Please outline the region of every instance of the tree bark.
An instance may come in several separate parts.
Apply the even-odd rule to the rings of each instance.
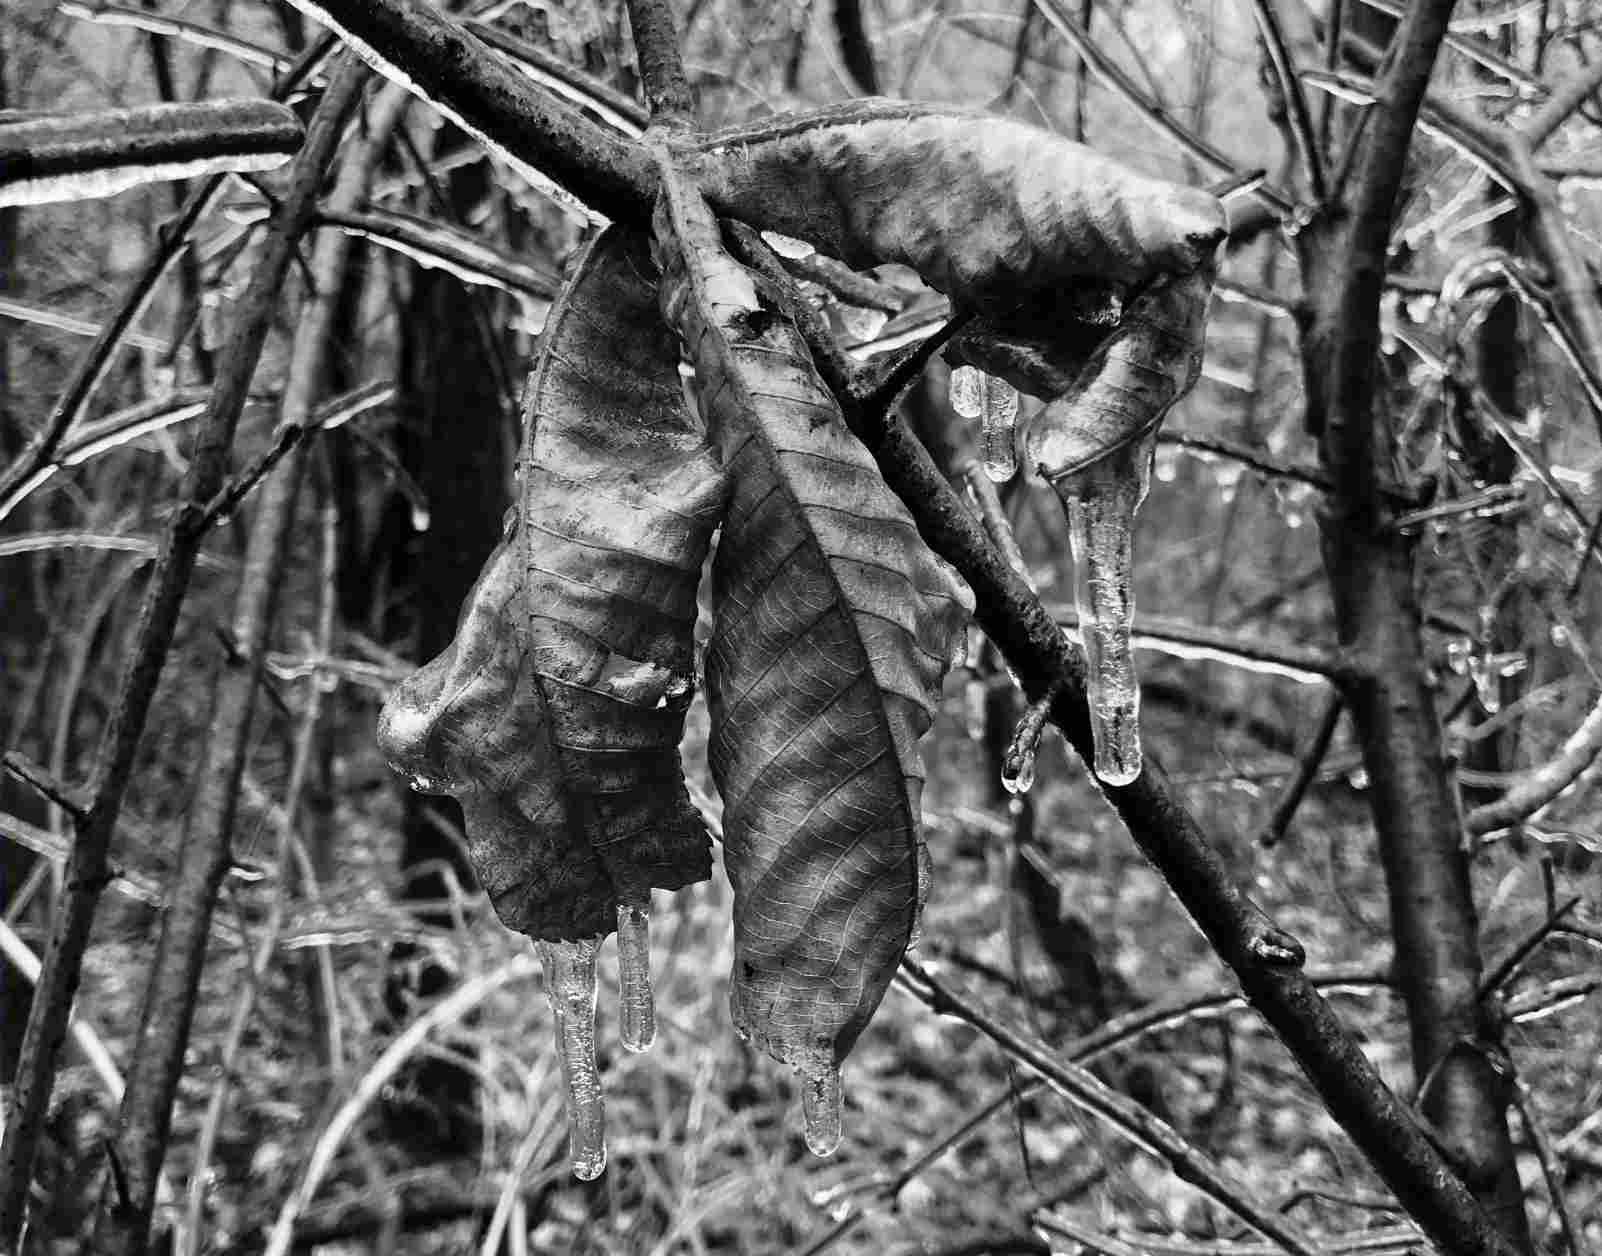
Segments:
[[[1427,1085],[1421,1101],[1456,1169],[1513,1246],[1532,1250],[1505,1114],[1508,1096],[1496,1066],[1499,1029],[1477,999],[1482,967],[1466,847],[1429,674],[1415,585],[1415,540],[1391,529],[1387,502],[1395,499],[1392,464],[1396,433],[1380,378],[1379,305],[1395,211],[1410,142],[1454,0],[1421,0],[1410,7],[1394,36],[1390,66],[1359,138],[1360,150],[1340,199],[1298,236],[1305,290],[1311,298],[1303,339],[1309,426],[1316,432],[1333,490],[1320,521],[1340,640],[1353,659],[1354,669],[1341,680],[1369,775],[1369,799],[1388,886],[1398,980],[1407,1012],[1415,1075]]]

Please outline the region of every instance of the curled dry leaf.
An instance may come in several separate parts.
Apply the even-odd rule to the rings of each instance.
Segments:
[[[702,140],[692,160],[695,178],[718,211],[803,239],[857,267],[890,262],[906,264],[976,319],[955,341],[958,355],[1036,397],[1053,398],[1067,391],[1123,311],[1125,300],[1155,279],[1207,269],[1225,230],[1222,204],[1205,191],[1147,177],[1082,145],[1019,123],[967,111],[872,100],[717,133]]]
[[[730,476],[731,502],[714,562],[715,623],[705,666],[713,729],[708,757],[724,800],[725,860],[735,892],[735,959],[731,1003],[737,1029],[803,1073],[810,1143],[824,1151],[837,1135],[838,1065],[877,1006],[913,933],[924,877],[919,825],[922,778],[918,741],[929,726],[954,640],[969,616],[971,596],[955,574],[928,550],[817,375],[801,335],[750,275],[724,251],[712,212],[691,183],[667,166],[656,222],[665,314],[682,337],[700,407]]]
[[[462,799],[476,867],[506,924],[541,940],[573,940],[611,931],[619,904],[641,904],[652,887],[675,889],[709,875],[709,841],[684,786],[678,748],[692,689],[696,584],[724,501],[723,475],[683,399],[676,346],[656,308],[656,284],[644,246],[611,229],[591,245],[548,323],[528,392],[522,499],[514,537],[497,550],[473,594],[452,647],[400,686],[385,706],[379,738],[392,763],[424,789]]]
[[[1148,178],[1077,144],[1004,119],[912,105],[872,101],[721,133],[702,142],[696,154],[695,175],[717,209],[802,239],[857,266],[891,261],[909,265],[972,317],[950,344],[949,356],[1049,403],[1029,435],[1030,462],[1056,485],[1070,519],[1087,649],[1098,774],[1109,783],[1126,784],[1139,773],[1138,697],[1129,642],[1133,519],[1145,489],[1146,442],[1165,413],[1196,378],[1215,253],[1225,233],[1222,205],[1209,193]],[[1014,474],[1013,397],[957,370],[952,381],[980,400],[967,408],[984,423],[986,473],[1003,480]]]

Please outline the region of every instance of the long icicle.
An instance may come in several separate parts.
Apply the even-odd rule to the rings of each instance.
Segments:
[[[620,989],[620,1037],[623,1047],[632,1052],[643,1052],[649,1049],[655,1038],[654,996],[650,968],[650,904],[646,902],[637,904],[620,904],[617,909],[617,939]]]
[[[1088,667],[1087,678],[1095,746],[1095,775],[1110,785],[1128,785],[1140,775],[1142,760],[1139,725],[1140,698],[1131,639],[1134,605],[1133,576],[1133,538],[1136,513],[1147,493],[1156,438],[1156,427],[1081,470],[1059,480],[1055,486],[1068,507],[1070,542],[1075,561],[1075,598]]]
[[[552,1009],[567,1098],[570,1161],[574,1176],[585,1181],[594,1180],[606,1169],[604,1098],[595,1055],[596,959],[602,938],[595,937],[565,942],[540,942],[539,949],[544,968],[547,994]]]

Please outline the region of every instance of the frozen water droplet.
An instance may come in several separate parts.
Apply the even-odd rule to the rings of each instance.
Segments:
[[[982,377],[981,420],[983,466],[986,474],[992,481],[1003,483],[1013,478],[1017,471],[1015,430],[1020,396],[1016,390],[1004,380],[989,375]]]
[[[1009,761],[1003,768],[1001,778],[1003,786],[1010,795],[1026,795],[1031,789],[1036,777],[1036,757],[1032,751],[1022,756],[1016,763]]]
[[[836,1151],[841,1140],[842,1122],[842,1090],[839,1070],[831,1061],[805,1065],[800,1070],[804,1137],[808,1147],[817,1156],[830,1156]]]
[[[599,1177],[606,1165],[604,1098],[595,1058],[596,956],[602,939],[596,937],[564,942],[541,942],[539,948],[544,968],[547,995],[552,1009],[567,1098],[570,1162],[574,1175],[585,1182]]]
[[[802,260],[815,254],[816,248],[809,242],[775,232],[763,231],[759,234],[766,244],[779,256],[793,260]]]
[[[655,1033],[654,998],[651,981],[649,934],[649,904],[620,904],[617,909],[617,937],[620,989],[620,1038],[624,1047],[631,1052],[643,1052],[653,1044]]]
[[[881,310],[847,305],[843,305],[838,308],[842,328],[848,339],[860,343],[870,342],[880,335],[889,320],[888,314]]]
[[[949,383],[949,399],[953,409],[959,417],[966,419],[979,418],[983,407],[982,373],[975,368],[968,366],[958,366],[951,371]]]
[[[1126,786],[1139,776],[1142,762],[1139,725],[1140,696],[1132,649],[1133,597],[1133,539],[1136,511],[1147,493],[1156,429],[1056,483],[1068,507],[1070,542],[1075,560],[1076,605],[1088,669],[1089,701],[1095,748],[1093,769],[1102,782]]]

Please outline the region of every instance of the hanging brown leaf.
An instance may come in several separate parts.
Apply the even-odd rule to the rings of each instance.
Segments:
[[[643,244],[610,229],[588,249],[567,292],[550,315],[529,389],[517,541],[499,549],[474,595],[454,646],[397,690],[385,710],[380,739],[397,768],[446,793],[499,800],[481,809],[474,851],[492,852],[485,884],[514,885],[496,901],[507,924],[542,939],[568,939],[610,931],[618,903],[642,903],[652,887],[674,889],[709,875],[708,836],[684,788],[678,748],[692,691],[696,584],[725,498],[722,474],[682,396],[676,344],[657,311],[655,278]],[[582,892],[547,896],[547,884],[563,889],[576,879]],[[559,855],[576,864],[550,878]]]
[[[617,904],[611,879],[580,827],[571,820],[549,714],[533,664],[526,626],[526,592],[521,560],[522,538],[515,528],[492,555],[465,605],[455,639],[446,651],[400,685],[385,703],[378,738],[390,762],[421,792],[454,795],[463,806],[471,863],[500,918],[510,927],[540,938],[591,936],[612,929]]]
[[[716,617],[706,665],[713,732],[708,755],[724,801],[725,858],[735,895],[735,958],[731,1001],[736,1026],[777,1057],[826,1085],[882,997],[912,931],[920,899],[919,807],[923,773],[917,743],[931,722],[940,680],[972,602],[966,588],[922,543],[907,512],[883,483],[869,454],[846,429],[836,402],[819,380],[799,332],[723,249],[712,214],[691,184],[670,174],[655,226],[664,272],[663,303],[695,371],[695,391],[730,478],[732,498],[714,563]]]

